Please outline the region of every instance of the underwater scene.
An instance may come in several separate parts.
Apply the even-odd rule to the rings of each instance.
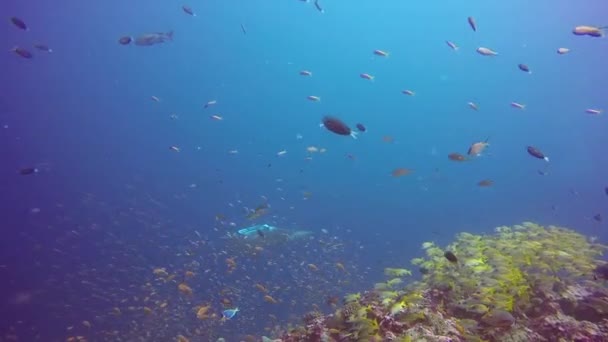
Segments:
[[[162,1],[5,1],[1,5],[0,31],[2,95],[0,99],[0,209],[0,342],[208,342],[450,342],[608,341],[608,154],[608,38],[608,4],[601,0],[509,1],[290,0]]]

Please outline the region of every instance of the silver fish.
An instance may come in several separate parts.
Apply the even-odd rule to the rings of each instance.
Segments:
[[[157,44],[163,43],[167,41],[173,41],[173,31],[170,31],[166,33],[159,32],[143,34],[135,39],[135,45],[142,46],[151,46]]]

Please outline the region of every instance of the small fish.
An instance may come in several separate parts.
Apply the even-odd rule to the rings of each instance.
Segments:
[[[284,155],[287,154],[287,150],[282,150],[278,152],[277,155],[278,157],[279,155],[279,157]]]
[[[491,180],[489,179],[485,179],[480,181],[476,184],[480,187],[489,187],[493,185],[495,183]]]
[[[578,26],[573,29],[572,33],[575,35],[581,36],[585,35],[593,37],[602,37],[605,35],[604,30],[607,27],[588,26],[584,25],[582,26]]]
[[[356,132],[352,131],[350,127],[344,123],[344,122],[337,118],[329,116],[325,116],[322,121],[321,126],[334,133],[340,135],[346,136],[350,136],[355,139],[357,139]]]
[[[262,238],[265,238],[265,234],[259,229],[257,231],[258,236]]]
[[[222,313],[222,319],[227,320],[231,319],[240,311],[238,307],[237,308],[224,310]]]
[[[594,109],[590,108],[585,110],[586,113],[594,115],[598,115],[602,113],[604,111],[600,109]]]
[[[366,73],[362,73],[361,75],[360,73],[360,78],[366,79],[368,80],[372,80],[372,81],[374,80],[374,76],[371,75]]]
[[[242,24],[240,24],[241,30],[244,35],[248,34],[247,33],[246,27]]]
[[[473,102],[468,102],[467,105],[472,109],[476,111],[478,111],[478,109],[479,109],[477,104]]]
[[[307,98],[309,101],[317,102],[321,101],[321,98],[318,96],[311,95],[307,96]]]
[[[48,53],[52,53],[53,51],[48,45],[40,43],[35,43],[34,42],[33,47],[41,51],[48,52]]]
[[[480,54],[484,56],[497,56],[498,54],[497,52],[489,48],[483,47],[479,47],[476,51]]]
[[[217,121],[222,121],[223,119],[223,117],[219,115],[215,114],[217,115],[211,115],[210,118]]]
[[[444,254],[444,256],[449,262],[454,263],[458,263],[458,260],[454,253],[450,251],[446,251]]]
[[[459,48],[456,44],[450,41],[446,41],[446,43],[449,47],[455,51],[457,51]]]
[[[477,25],[475,19],[473,17],[469,16],[467,19],[469,25],[474,32],[478,31],[477,30]]]
[[[415,92],[411,90],[405,89],[407,90],[402,90],[402,93],[409,96],[415,96]]]
[[[323,8],[320,6],[319,1],[320,0],[315,0],[314,4],[316,8],[320,13],[324,13],[325,12]]]
[[[150,46],[167,42],[168,41],[173,41],[173,34],[174,36],[173,30],[165,33],[161,32],[149,33],[143,34],[135,38],[134,44],[140,46]]]
[[[29,29],[25,23],[24,21],[19,18],[15,17],[11,17],[10,19],[13,24],[14,25],[18,28],[25,31],[29,31]]]
[[[130,44],[133,40],[134,39],[130,36],[124,36],[120,38],[119,37],[118,43],[122,45],[126,45]]]
[[[522,71],[526,72],[531,74],[530,68],[525,64],[518,64],[518,68]]]
[[[470,156],[479,156],[484,151],[487,146],[489,146],[488,139],[484,140],[486,141],[473,143],[469,148],[467,154]]]
[[[186,5],[183,5],[182,8],[183,11],[187,14],[191,16],[196,16],[196,14],[192,9],[192,8]]]
[[[29,175],[40,172],[39,171],[39,169],[32,167],[25,167],[27,168],[22,168],[19,170],[19,174],[22,175]]]
[[[176,152],[180,152],[180,148],[176,146],[170,146],[169,149]]]
[[[363,124],[359,123],[358,124],[357,122],[356,127],[360,132],[366,132],[366,128]]]
[[[561,47],[557,49],[557,53],[561,55],[562,55],[566,54],[570,52],[570,49],[568,48]]]
[[[312,72],[307,70],[301,70],[300,72],[299,70],[299,75],[304,76],[312,76]]]
[[[608,187],[607,185],[604,189],[605,194],[608,196]]]
[[[412,174],[412,170],[407,168],[395,168],[391,173],[392,176],[397,178],[398,177],[409,175],[411,172]]]
[[[454,152],[447,155],[449,160],[460,162],[468,160],[467,159],[465,156],[459,153]]]
[[[388,57],[389,55],[389,53],[385,51],[381,50],[374,50],[373,53],[375,55],[383,57]]]
[[[594,215],[593,218],[594,220],[598,222],[602,222],[602,218],[601,214],[597,213],[599,214]]]
[[[151,100],[155,102],[160,102],[160,98],[159,98],[156,96],[151,96]]]
[[[537,173],[540,175],[544,176],[549,174],[547,171],[543,170],[537,170]]]
[[[23,48],[19,47],[15,47],[9,51],[13,52],[19,56],[26,59],[30,59],[33,58],[33,54],[29,51]]]
[[[511,107],[523,110],[524,109],[527,107],[525,106],[527,105],[516,102],[511,102],[510,105]]]
[[[548,157],[544,155],[544,153],[537,148],[532,146],[527,146],[527,152],[532,156],[536,158],[545,160],[545,161],[549,162],[549,158]]]
[[[217,100],[211,100],[207,102],[204,106],[204,108],[207,108],[216,104],[217,104]]]

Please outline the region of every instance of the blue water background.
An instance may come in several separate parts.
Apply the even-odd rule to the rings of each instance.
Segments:
[[[383,267],[406,265],[410,258],[421,255],[420,243],[430,240],[446,245],[458,231],[489,232],[495,227],[529,221],[567,226],[606,241],[606,226],[591,219],[597,213],[607,216],[605,195],[608,139],[606,117],[584,114],[586,108],[606,108],[608,40],[571,35],[574,25],[608,25],[605,3],[589,0],[583,5],[563,0],[548,3],[471,1],[467,2],[321,1],[327,12],[320,14],[311,3],[296,1],[231,1],[190,3],[198,16],[186,16],[176,1],[87,2],[68,0],[27,3],[12,0],[3,5],[3,17],[16,16],[24,19],[31,29],[24,33],[7,22],[0,31],[0,45],[6,50],[43,41],[55,51],[49,55],[35,50],[31,61],[8,52],[0,56],[3,86],[0,101],[0,123],[2,195],[0,217],[3,233],[0,254],[3,289],[0,299],[8,303],[17,291],[47,291],[71,303],[76,317],[88,294],[56,290],[68,274],[89,266],[105,267],[115,253],[128,252],[119,266],[157,267],[173,261],[156,256],[158,239],[143,242],[150,225],[160,224],[166,245],[178,247],[195,228],[220,249],[225,228],[215,233],[215,214],[225,214],[239,226],[249,224],[240,207],[254,208],[265,195],[271,207],[269,219],[288,228],[310,229],[321,236],[323,228],[349,244],[358,270],[367,270],[359,292],[380,281]],[[77,318],[58,315],[48,323],[31,305],[17,308],[8,304],[3,311],[39,326],[51,338],[63,338],[64,326],[78,324]],[[363,122],[369,130],[357,139],[335,135],[318,126],[324,114],[336,115],[350,125]],[[120,36],[174,30],[175,41],[151,47],[123,46],[116,43]],[[490,146],[484,155],[470,162],[456,163],[445,157],[452,152],[465,153],[471,143],[489,138]],[[69,231],[93,225],[100,228],[71,242],[64,240]],[[550,163],[531,158],[524,148],[532,144],[548,154]],[[482,45],[500,52],[498,57],[482,57],[474,51]],[[395,179],[390,172],[399,166],[415,170],[411,175]],[[306,160],[309,145],[327,148],[327,152]],[[273,311],[284,319],[291,312],[307,311],[285,306]],[[23,177],[16,171],[34,165],[41,172]],[[465,21],[469,15],[477,18],[478,32],[473,32]],[[493,179],[494,186],[482,189],[476,185],[481,179]],[[55,260],[52,248],[67,249],[65,258]],[[388,59],[372,55],[374,48],[391,52]],[[522,112],[508,106],[511,101],[527,104]],[[56,308],[46,297],[35,308]],[[517,69],[519,62],[531,66],[532,75]],[[314,72],[310,79],[297,75],[302,68]],[[557,47],[570,47],[571,54],[557,55]],[[376,76],[372,83],[359,77],[362,72]],[[218,105],[203,110],[204,103],[217,98]],[[455,53],[444,41],[453,41],[461,48]],[[466,105],[470,100],[480,105],[477,113]],[[416,91],[412,98],[400,93],[405,88]],[[321,102],[306,101],[308,95],[321,96]],[[210,120],[212,113],[224,116],[223,122]],[[258,273],[260,281],[278,276]],[[181,153],[170,152],[169,146],[180,146]],[[302,200],[304,190],[313,194],[309,200]],[[123,250],[117,239],[132,245]],[[146,213],[135,220],[134,209]],[[394,137],[394,143],[383,142],[384,136]],[[238,273],[225,281],[238,281]],[[63,265],[55,272],[51,265]]]

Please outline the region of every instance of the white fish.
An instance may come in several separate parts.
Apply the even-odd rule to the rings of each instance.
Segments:
[[[476,51],[480,54],[486,56],[497,56],[498,54],[497,52],[489,48],[483,47],[479,47]]]

